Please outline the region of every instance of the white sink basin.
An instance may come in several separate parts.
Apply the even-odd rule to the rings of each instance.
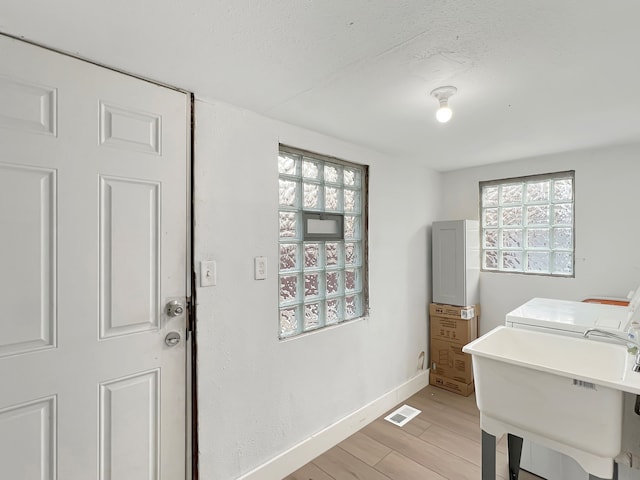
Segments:
[[[629,366],[625,346],[501,326],[464,347],[463,351],[472,355],[477,402],[481,415],[481,427],[487,432],[499,438],[506,433],[512,433],[572,456],[587,472],[602,478],[611,478],[614,458],[621,450],[623,391],[613,386],[622,380]]]

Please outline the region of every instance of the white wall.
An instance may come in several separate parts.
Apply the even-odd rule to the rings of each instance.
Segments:
[[[575,247],[576,251],[575,278],[559,278],[483,272],[480,281],[482,314],[480,321],[480,333],[484,333],[503,322],[506,313],[533,297],[542,297],[579,300],[592,296],[623,296],[640,285],[640,215],[636,207],[640,204],[640,145],[564,153],[450,172],[443,174],[443,207],[439,215],[441,220],[463,218],[478,219],[479,181],[575,169]]]
[[[196,101],[195,188],[195,261],[217,260],[218,281],[215,287],[197,288],[197,306],[200,455],[200,479],[233,479],[256,467],[417,375],[419,353],[427,351],[427,309],[430,293],[429,274],[430,226],[439,208],[441,175],[421,166],[409,165],[357,146],[282,123],[225,104]],[[277,161],[278,142],[364,164],[370,165],[369,214],[370,317],[287,341],[278,341],[277,305],[278,225],[277,217],[278,183]],[[267,256],[269,276],[265,282],[253,280],[253,256]]]

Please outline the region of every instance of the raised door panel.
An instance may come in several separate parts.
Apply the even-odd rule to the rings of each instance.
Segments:
[[[33,133],[56,135],[57,125],[57,91],[53,88],[0,77],[0,115],[0,127],[5,127]]]
[[[158,480],[160,476],[160,439],[159,434],[160,418],[160,380],[159,369],[104,383],[100,386],[100,449],[99,456],[100,480]]]
[[[0,466],[1,478],[9,480],[56,480],[56,401],[55,397],[51,397],[5,408],[0,411]]]
[[[102,177],[100,183],[100,338],[106,338],[121,335],[156,330],[160,327],[160,280],[159,276],[160,266],[160,203],[161,187],[159,183],[122,178]]]
[[[0,163],[0,224],[2,228],[3,245],[0,251],[0,289],[3,298],[2,313],[0,317],[0,357],[47,348],[55,347],[56,309],[56,171]]]

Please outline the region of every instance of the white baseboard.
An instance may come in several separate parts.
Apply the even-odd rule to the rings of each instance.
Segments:
[[[304,440],[295,446],[241,477],[237,480],[267,480],[282,479],[334,446],[355,433],[390,409],[410,397],[429,384],[429,370],[425,370],[406,382],[354,412],[319,432]]]

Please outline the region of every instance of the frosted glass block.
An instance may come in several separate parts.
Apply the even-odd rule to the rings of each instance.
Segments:
[[[549,248],[550,244],[550,229],[531,229],[531,228],[527,230],[527,248]]]
[[[339,298],[335,299],[331,299],[326,301],[326,320],[325,322],[327,325],[339,323],[343,318],[343,311],[342,313],[343,305],[343,300]]]
[[[360,213],[360,192],[355,190],[345,189],[344,192],[344,211],[347,212]]]
[[[573,210],[571,204],[558,204],[553,206],[554,214],[554,225],[573,225]]]
[[[498,248],[498,229],[493,229],[489,230],[483,230],[483,246],[489,248]]]
[[[503,185],[501,188],[501,196],[500,200],[502,205],[509,204],[522,203],[523,195],[523,184],[514,184],[512,185]]]
[[[568,275],[573,274],[573,254],[570,252],[554,252],[554,262],[553,273]]]
[[[296,300],[297,296],[298,288],[298,275],[285,275],[280,277],[280,302],[287,302]]]
[[[304,309],[304,331],[312,330],[320,326],[320,303],[312,303],[310,304],[305,304]]]
[[[499,212],[498,208],[487,208],[483,210],[483,227],[497,227],[499,220]]]
[[[344,183],[345,185],[358,187],[361,186],[361,174],[360,170],[357,170],[348,168],[344,168]]]
[[[554,181],[554,202],[562,202],[571,201],[573,198],[573,183],[572,179],[563,179]]]
[[[357,270],[345,270],[345,291],[349,292],[358,291],[359,284],[358,286],[359,280]]]
[[[360,239],[360,217],[355,216],[345,215],[344,218],[344,239]]]
[[[498,251],[494,250],[485,250],[483,257],[483,268],[488,269],[498,269]]]
[[[502,251],[502,270],[515,271],[522,271],[522,251]]]
[[[527,272],[544,273],[550,273],[550,252],[527,252]]]
[[[325,187],[325,210],[330,211],[341,211],[341,196],[342,190],[337,188],[331,187]]]
[[[298,182],[280,179],[279,182],[279,202],[280,206],[295,207],[298,205],[297,198],[298,200]]]
[[[342,275],[342,271],[332,271],[326,273],[326,291],[327,295],[334,295],[343,293]]]
[[[553,247],[557,249],[571,249],[573,246],[573,228],[556,228],[553,230],[554,236]]]
[[[342,168],[337,166],[333,165],[326,164],[324,170],[324,178],[325,182],[334,183],[340,183],[342,175]]]
[[[499,192],[499,186],[484,186],[482,192],[482,207],[494,206],[498,206]]]
[[[317,243],[304,243],[304,268],[317,268],[321,266],[320,251],[321,245]]]
[[[296,213],[288,212],[279,212],[279,226],[280,238],[297,238],[297,224]]]
[[[303,177],[307,178],[318,179],[320,171],[320,167],[319,163],[315,161],[305,157],[302,163],[302,173]]]
[[[319,185],[314,184],[304,183],[303,206],[304,209],[310,209],[312,210],[320,208],[319,201],[319,197],[320,189]]]
[[[298,244],[282,244],[279,247],[280,255],[279,271],[296,270],[299,268],[298,263]]]
[[[357,294],[352,296],[345,297],[345,319],[357,318],[360,314],[360,298]]]
[[[546,180],[544,181],[534,182],[526,184],[526,202],[548,202],[550,198],[550,180]]]
[[[359,243],[351,243],[347,242],[345,245],[345,265],[356,266],[360,265],[360,260]]]
[[[320,278],[318,273],[309,273],[304,275],[304,294],[305,298],[310,297],[316,297],[320,295]]]
[[[342,266],[342,261],[340,253],[340,244],[336,242],[326,242],[325,246],[326,264],[328,266]]]
[[[297,307],[293,307],[289,308],[285,308],[280,310],[280,338],[284,338],[293,335],[297,332],[298,328],[297,313]]]
[[[522,207],[512,207],[508,208],[501,208],[502,214],[502,225],[511,226],[522,225]]]
[[[502,231],[502,248],[521,248],[523,239],[523,230],[519,229],[506,229]]]
[[[529,206],[526,208],[527,222],[528,225],[548,225],[550,221],[549,205],[541,205],[539,206]]]
[[[280,174],[293,175],[297,175],[297,166],[299,161],[297,156],[284,153],[280,153],[278,160],[278,170]]]

